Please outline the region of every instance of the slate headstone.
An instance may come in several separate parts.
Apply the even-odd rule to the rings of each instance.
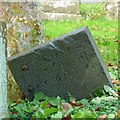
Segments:
[[[95,90],[103,88],[104,85],[112,85],[109,74],[101,57],[97,47],[89,30],[88,27],[83,27],[56,39],[50,41],[46,43],[33,48],[28,50],[25,52],[20,53],[8,59],[9,66],[12,72],[15,79],[25,94],[29,99],[33,98],[34,93],[41,91],[45,93],[46,95],[51,96],[61,96],[64,98],[68,98],[68,93],[69,93],[78,99],[85,98],[90,98]]]

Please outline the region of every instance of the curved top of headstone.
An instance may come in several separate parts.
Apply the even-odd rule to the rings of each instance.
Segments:
[[[87,98],[93,96],[93,92],[97,89],[101,89],[105,85],[112,85],[107,69],[101,57],[97,47],[89,30],[87,26],[81,28],[57,38],[43,44],[39,45],[24,52],[18,54],[8,59],[9,66],[15,79],[25,94],[29,99],[32,99],[34,94],[39,91],[43,92],[49,96],[60,96],[66,98],[68,98],[68,93],[69,93],[78,99]]]

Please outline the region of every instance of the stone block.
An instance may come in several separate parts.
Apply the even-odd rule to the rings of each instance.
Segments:
[[[7,116],[7,110],[8,106],[7,101],[7,62],[6,60],[7,56],[6,52],[7,54],[6,50],[7,52],[7,45],[6,30],[6,24],[4,22],[0,21],[0,120],[3,118],[6,118]]]
[[[105,9],[107,13],[107,16],[111,19],[117,18],[118,16],[119,7],[118,4],[119,0],[106,0],[105,5]]]
[[[71,14],[58,13],[54,13],[44,12],[44,15],[43,13],[41,17],[43,18],[41,19],[48,20],[48,19],[51,20],[67,20],[65,19],[74,20],[79,20],[83,17],[81,15]]]
[[[66,19],[74,19],[78,18],[76,19],[81,19],[80,12],[80,1],[78,0],[52,0],[44,1],[46,0],[41,0],[40,3],[42,7],[43,13],[43,17],[41,18],[46,19],[59,20],[63,19],[61,20]]]
[[[47,2],[45,1],[40,0],[42,1],[40,1],[42,8],[43,6],[43,11],[46,12],[55,13],[59,13],[74,14],[79,14],[80,12],[80,4],[79,0],[47,0]]]
[[[6,28],[8,42],[7,49],[7,53],[8,57],[12,55],[20,52],[24,50],[39,44],[45,42],[45,38],[44,31],[43,23],[41,17],[42,11],[40,6],[39,3],[32,2],[32,0],[31,1],[31,2],[24,0],[2,0],[0,3],[0,20],[6,22],[7,26],[7,30]],[[8,69],[8,97],[10,101],[18,101],[18,100],[23,98],[24,96],[20,89],[17,85],[11,74]],[[2,50],[1,52],[3,52]]]
[[[64,98],[68,98],[68,93],[69,93],[78,99],[86,98],[90,98],[97,89],[101,89],[105,85],[112,85],[107,69],[102,59],[98,49],[90,32],[88,28],[87,27],[83,27],[81,28],[76,30],[70,33],[64,35],[60,37],[45,43],[37,46],[26,51],[18,54],[9,58],[8,60],[9,66],[13,75],[19,86],[20,86],[27,98],[32,99],[35,93],[40,91],[45,93],[46,95],[51,96],[60,96]]]

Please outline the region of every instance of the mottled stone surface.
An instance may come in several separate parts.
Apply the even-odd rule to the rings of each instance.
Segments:
[[[41,0],[40,2],[43,8],[44,13],[45,12],[55,13],[59,13],[74,14],[79,14],[80,12],[80,1],[78,0],[46,0],[48,1]]]
[[[48,42],[42,45],[40,45],[32,49],[30,49],[25,52],[16,55],[10,58],[9,59],[9,66],[15,79],[25,94],[29,99],[33,98],[34,93],[41,91],[45,93],[49,96],[57,96],[57,95],[61,96],[65,98],[68,98],[68,93],[69,93],[78,99],[85,98],[89,98],[93,93],[96,89],[103,88],[104,85],[112,85],[110,79],[109,75],[102,59],[96,45],[90,32],[88,28],[84,27],[76,30],[63,36]]]
[[[2,0],[2,2],[0,2],[0,20],[1,20],[7,23],[7,28],[8,50],[8,56],[18,53],[32,47],[42,43],[45,42],[45,38],[44,31],[43,23],[41,17],[42,10],[40,5],[39,2],[29,2],[29,0]],[[24,95],[11,74],[11,73],[8,69],[8,97],[10,101],[18,101],[18,100],[23,98],[24,96]]]
[[[39,3],[33,2],[4,2],[0,5],[0,9],[2,6],[2,14],[0,18],[0,20],[1,20],[7,23],[7,29],[8,47],[8,56],[10,56],[14,54],[18,53],[24,50],[37,45],[44,42],[44,33],[42,21],[41,16],[41,8]]]
[[[78,0],[50,0],[44,1],[46,0],[41,0],[40,3],[43,9],[44,14],[43,14],[42,18],[45,19],[59,20],[62,19],[79,19],[81,18],[80,13],[80,1]]]
[[[7,55],[6,52],[7,54],[6,49],[6,45],[7,41],[6,36],[6,24],[0,21],[0,119],[7,117],[7,68],[6,59]]]
[[[110,18],[118,18],[118,12],[119,8],[118,4],[119,0],[106,0],[105,5],[105,9],[107,13],[107,16]]]

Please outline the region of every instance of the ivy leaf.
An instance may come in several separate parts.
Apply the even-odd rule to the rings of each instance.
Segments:
[[[96,114],[95,114],[92,112],[88,110],[85,110],[84,112],[85,114],[85,118],[96,118]]]
[[[79,102],[88,106],[89,106],[89,103],[87,99],[83,99]]]
[[[18,112],[20,116],[20,117],[25,118],[26,118],[25,112],[21,110],[23,109],[22,108],[25,106],[22,104],[18,104],[18,105],[14,107],[17,112],[18,110]]]
[[[57,113],[51,116],[51,118],[62,118],[62,113],[63,112],[59,111]]]
[[[106,92],[110,92],[112,89],[112,88],[106,85],[104,85],[104,88]]]
[[[110,71],[109,73],[112,79],[116,79],[117,77]]]
[[[52,97],[48,99],[50,100],[49,101],[51,105],[56,106],[58,105],[59,101],[57,98]]]
[[[76,99],[69,93],[68,92],[69,100],[71,101]]]
[[[115,118],[115,114],[110,114],[106,117],[109,118]]]
[[[43,109],[46,108],[46,107],[48,103],[48,101],[46,100],[42,102],[41,105],[41,106]]]
[[[101,100],[100,97],[97,97],[93,99],[92,98],[91,103],[96,104],[100,104]]]
[[[104,87],[105,91],[111,95],[115,96],[119,96],[118,95],[110,86],[104,85]]]
[[[33,112],[32,118],[42,118],[42,117],[44,114],[44,112],[42,108],[40,107],[38,107],[34,113]]]
[[[47,96],[42,92],[39,92],[34,95],[36,96],[34,96],[36,100],[45,100]]]
[[[52,107],[50,108],[45,108],[44,111],[44,116],[43,114],[42,118],[46,118],[50,115],[56,112],[57,112],[57,108]]]
[[[85,117],[85,113],[81,111],[77,113],[72,116],[72,118],[84,118]]]

